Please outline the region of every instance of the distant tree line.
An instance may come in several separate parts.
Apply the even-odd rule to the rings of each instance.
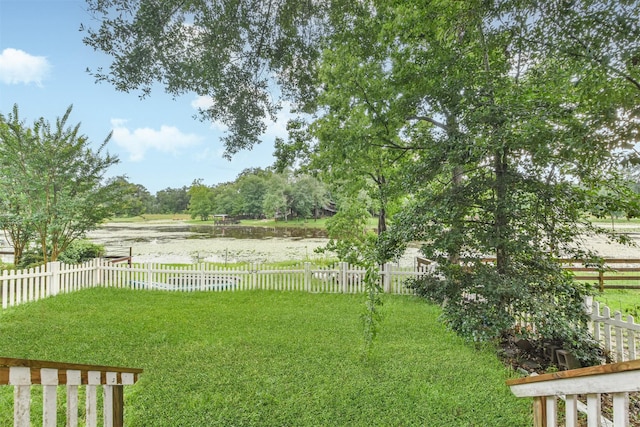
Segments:
[[[122,187],[123,203],[116,216],[137,216],[147,214],[189,213],[191,217],[206,221],[217,215],[257,219],[262,218],[273,218],[286,221],[292,218],[310,219],[322,216],[332,204],[327,186],[317,178],[303,173],[296,174],[291,171],[276,172],[269,168],[249,168],[240,173],[235,181],[208,186],[200,179],[195,179],[190,187],[167,188],[152,195],[143,185],[130,183],[122,176],[115,181]]]

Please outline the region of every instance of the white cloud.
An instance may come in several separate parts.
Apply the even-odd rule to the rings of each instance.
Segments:
[[[34,83],[42,87],[42,80],[46,78],[50,72],[51,66],[46,57],[31,55],[21,50],[10,48],[5,48],[0,55],[0,81],[6,84],[17,84],[21,83],[26,84]]]
[[[277,113],[275,122],[269,119],[266,120],[267,128],[265,132],[265,138],[268,140],[272,140],[276,137],[287,139],[288,135],[287,126],[287,122],[298,116],[290,112],[292,107],[290,102],[286,101],[282,103],[282,107]]]
[[[265,118],[264,120],[267,126],[263,139],[271,141],[276,137],[281,137],[286,139],[288,135],[287,126],[288,121],[296,117],[296,115],[291,113],[291,102],[285,101],[276,116],[276,120],[274,121],[269,118]],[[191,101],[191,107],[197,110],[205,110],[211,107],[213,104],[212,98],[208,96],[198,96]],[[216,121],[211,123],[211,128],[218,131],[223,132],[228,131],[228,126],[220,122]]]
[[[207,147],[205,149],[195,155],[195,160],[199,162],[208,161],[221,161],[223,158],[224,150],[223,148]]]
[[[213,99],[209,96],[198,96],[191,101],[191,107],[196,110],[207,110],[213,106]],[[228,131],[228,126],[221,122],[217,121],[210,122],[210,128],[223,133]]]
[[[197,145],[201,142],[202,138],[194,134],[184,134],[177,127],[162,125],[158,131],[150,128],[139,128],[132,131],[125,126],[127,120],[117,119],[112,119],[111,122],[113,130],[113,134],[112,138],[114,142],[128,152],[130,161],[141,161],[148,150],[156,150],[165,153],[177,154],[182,149]]]
[[[213,104],[213,99],[209,96],[199,96],[192,100],[191,104],[192,108],[197,109],[206,109],[210,108]]]

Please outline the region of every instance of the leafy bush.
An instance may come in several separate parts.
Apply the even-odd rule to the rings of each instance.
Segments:
[[[597,343],[591,336],[587,328],[588,318],[583,305],[584,298],[590,291],[588,285],[575,282],[555,261],[544,258],[522,257],[510,260],[506,272],[498,272],[496,265],[483,263],[478,260],[465,266],[442,263],[435,273],[422,279],[414,280],[409,284],[420,295],[443,305],[443,318],[449,327],[464,337],[475,342],[481,342],[494,340],[513,330],[519,316],[526,315],[527,321],[536,326],[517,331],[519,337],[535,342],[553,342],[572,352],[584,367],[601,363],[601,352]]]
[[[68,264],[77,264],[99,257],[104,256],[105,252],[104,246],[94,243],[89,240],[76,240],[71,243],[64,251],[60,253],[58,260]],[[20,263],[15,267],[21,269],[35,267],[43,264],[43,257],[40,248],[32,247],[23,253]]]
[[[104,256],[105,252],[104,246],[92,242],[88,240],[76,240],[69,245],[59,256],[58,260],[68,264],[77,264],[96,258]]]
[[[16,266],[17,269],[22,269],[34,267],[42,265],[44,261],[43,260],[42,252],[38,249],[30,248],[24,252],[19,262]]]

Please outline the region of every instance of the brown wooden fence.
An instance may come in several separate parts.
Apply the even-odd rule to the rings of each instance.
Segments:
[[[563,268],[574,273],[573,280],[582,281],[592,281],[597,284],[600,291],[606,289],[640,289],[640,259],[605,258],[597,262],[572,259],[561,259],[557,260],[563,265]],[[417,265],[422,268],[432,265],[432,261],[419,257],[417,260]],[[497,260],[494,258],[484,258],[480,261],[487,263],[492,263]],[[622,284],[623,281],[633,283],[626,283]]]

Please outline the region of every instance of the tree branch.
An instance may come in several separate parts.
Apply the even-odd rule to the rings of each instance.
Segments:
[[[407,117],[407,120],[416,120],[425,121],[430,123],[446,131],[450,131],[450,130],[449,126],[430,117],[426,116],[419,116],[415,115],[417,116],[411,116]]]

